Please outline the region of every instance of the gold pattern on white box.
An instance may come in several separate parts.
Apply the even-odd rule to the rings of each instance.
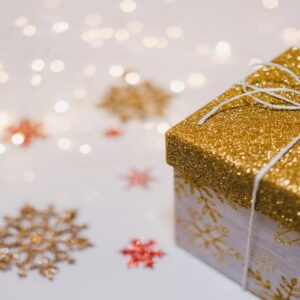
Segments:
[[[239,283],[241,278],[247,228],[250,212],[249,210],[239,206],[233,202],[229,202],[224,196],[216,193],[208,187],[197,187],[193,181],[176,170],[174,175],[176,222],[176,237],[178,244],[193,254],[221,271]],[[248,277],[248,288],[260,298],[266,300],[287,300],[300,299],[300,287],[298,283],[300,276],[300,235],[296,232],[282,228],[277,223],[258,213],[255,222],[255,242],[253,246]]]

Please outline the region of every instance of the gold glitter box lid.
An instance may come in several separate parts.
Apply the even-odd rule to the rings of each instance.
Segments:
[[[295,137],[300,134],[300,111],[292,111],[271,109],[256,103],[250,97],[244,96],[236,101],[224,106],[201,126],[196,123],[215,106],[236,95],[243,93],[242,87],[236,85],[169,130],[166,135],[167,153],[167,162],[193,181],[197,186],[209,186],[217,192],[223,194],[227,199],[247,208],[250,206],[252,188],[255,176],[262,167]],[[258,195],[257,210],[273,219],[288,228],[300,231],[300,143],[297,143],[264,177],[261,182]],[[264,66],[246,78],[248,83],[262,87],[287,87],[299,90],[299,87],[291,76],[276,68]],[[285,66],[300,77],[300,49],[293,47],[276,58],[272,62]],[[259,94],[256,96],[268,102],[283,104],[279,99],[263,94]],[[284,93],[284,96],[300,103],[300,96],[290,93]]]

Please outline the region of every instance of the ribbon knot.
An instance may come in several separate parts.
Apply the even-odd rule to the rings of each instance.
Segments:
[[[202,125],[222,107],[227,104],[246,96],[248,96],[257,103],[272,109],[283,110],[300,110],[300,103],[292,100],[282,95],[282,93],[290,93],[294,95],[300,95],[300,91],[298,90],[285,87],[277,87],[265,88],[250,84],[246,82],[249,74],[253,69],[259,66],[265,66],[274,67],[291,76],[295,80],[296,86],[300,86],[300,78],[291,70],[281,65],[273,63],[257,63],[249,66],[246,70],[242,82],[238,84],[242,86],[244,93],[240,94],[229,99],[216,106],[200,119],[199,123],[197,124]],[[251,207],[246,247],[242,280],[242,286],[245,290],[247,288],[248,270],[250,262],[250,256],[253,227],[255,210],[256,206],[259,187],[261,181],[265,174],[300,140],[300,134],[283,148],[264,166],[259,170],[254,179],[251,201]],[[283,101],[285,105],[269,103],[257,97],[257,94],[265,94],[276,98]]]

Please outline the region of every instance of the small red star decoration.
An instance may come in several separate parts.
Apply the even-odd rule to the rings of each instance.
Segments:
[[[153,269],[155,261],[155,258],[159,258],[165,255],[163,251],[155,249],[156,242],[154,240],[150,240],[144,243],[143,243],[138,239],[133,239],[130,246],[121,250],[120,253],[124,255],[124,256],[128,256],[130,257],[127,262],[127,266],[131,268],[133,268],[137,267],[141,264],[142,264],[147,268]]]
[[[107,137],[117,137],[121,135],[121,131],[115,128],[110,128],[108,129],[104,132],[104,135]]]
[[[33,122],[27,119],[24,119],[20,121],[18,125],[12,126],[7,127],[5,131],[6,131],[5,138],[4,136],[4,141],[10,143],[15,135],[20,134],[20,139],[18,143],[15,143],[22,146],[26,146],[30,145],[33,140],[36,139],[41,138],[45,138],[46,136],[43,130],[43,128],[42,124],[37,122]]]
[[[126,175],[127,182],[128,180],[128,185],[129,187],[140,186],[144,188],[148,188],[149,186],[150,181],[154,180],[154,178],[150,176],[149,171],[141,171],[134,169],[133,169],[127,177]]]

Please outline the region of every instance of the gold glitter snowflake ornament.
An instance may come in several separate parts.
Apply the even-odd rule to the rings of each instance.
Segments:
[[[74,250],[82,250],[92,246],[88,239],[81,236],[81,232],[88,227],[85,225],[78,225],[74,222],[77,216],[76,210],[69,210],[59,214],[51,205],[45,210],[39,210],[31,206],[27,205],[22,207],[17,217],[4,217],[5,224],[3,228],[0,228],[0,271],[7,271],[16,266],[19,270],[19,277],[25,277],[29,271],[36,270],[43,276],[51,280],[58,272],[58,264],[62,262],[73,264],[75,261],[71,254]]]
[[[137,82],[131,83],[133,82],[127,80],[128,72],[125,72],[123,77],[120,80],[120,84],[112,86],[108,91],[99,105],[99,107],[105,108],[106,110],[120,118],[123,121],[127,121],[131,119],[144,119],[153,116],[162,116],[170,100],[170,95],[166,92],[149,81]]]

